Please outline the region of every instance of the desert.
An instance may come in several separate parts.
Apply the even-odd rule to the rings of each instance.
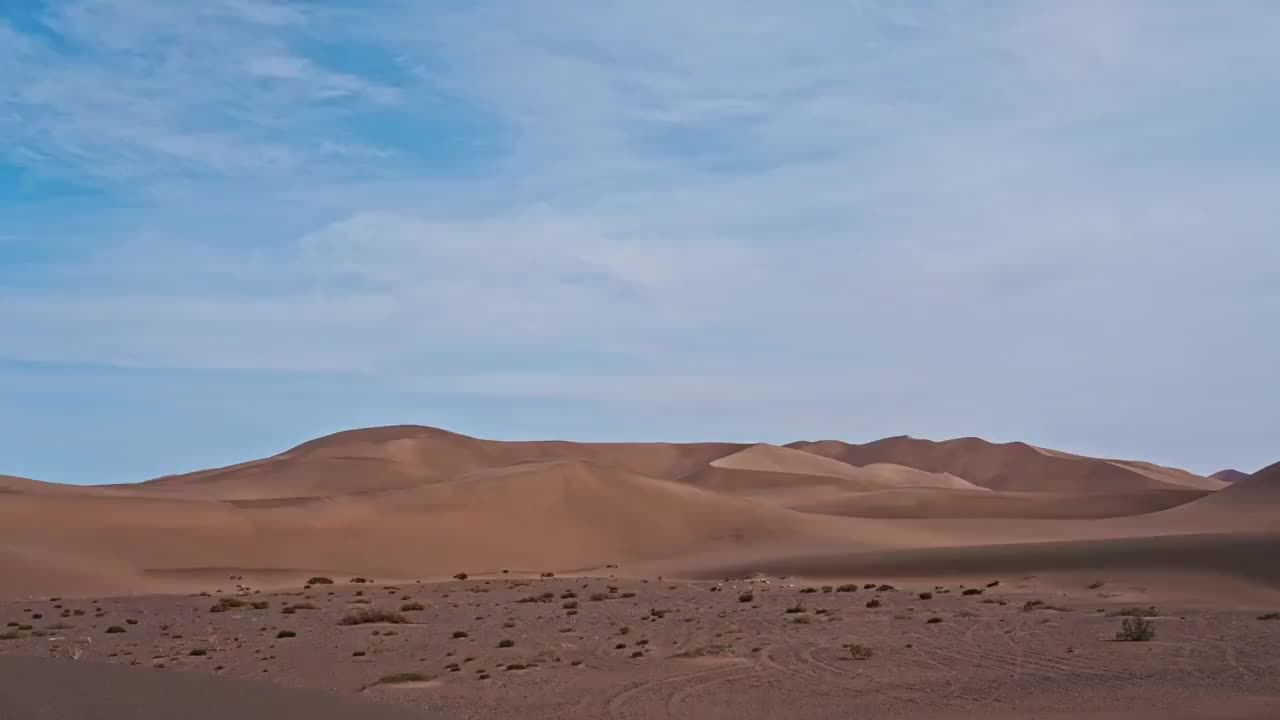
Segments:
[[[895,438],[864,444],[591,443],[490,441],[418,425],[337,432],[258,461],[131,484],[80,487],[5,476],[0,500],[0,659],[31,679],[5,686],[12,706],[28,708],[67,672],[79,683],[115,683],[94,673],[134,672],[120,681],[158,688],[173,674],[303,705],[326,695],[408,717],[581,718],[901,717],[906,718],[1270,718],[1280,711],[1280,528],[1280,464],[1229,483],[1143,462],[1092,458],[1020,444]],[[49,706],[30,717],[73,717],[82,709]],[[126,718],[106,693],[93,711]]]

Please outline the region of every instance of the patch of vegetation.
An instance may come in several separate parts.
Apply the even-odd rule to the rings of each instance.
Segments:
[[[106,634],[117,634],[124,633],[125,629],[121,626],[113,625],[106,628],[105,631]]]
[[[194,648],[189,651],[189,655],[197,657],[205,656],[208,654],[208,650],[203,648]]]
[[[469,637],[469,633],[465,631],[461,630],[456,630],[450,635],[454,639],[461,639]]]
[[[787,614],[794,614],[803,613],[807,612],[806,608],[800,605],[796,605],[787,608],[783,611]]]
[[[798,591],[802,594],[809,594],[816,593],[818,589],[811,587],[806,587]]]
[[[1266,613],[1258,617],[1259,620],[1267,621],[1274,620],[1280,620],[1280,612],[1269,612],[1271,613]]]
[[[922,600],[929,600],[933,598],[933,592],[922,592],[917,596]]]
[[[858,589],[858,585],[855,583],[851,583],[847,584],[842,584],[835,588],[835,592],[856,592]]]
[[[22,634],[17,630],[8,630],[0,633],[0,640],[16,640],[21,638]]]
[[[866,605],[867,608],[878,608],[882,606],[881,600],[877,599],[872,599],[867,602]]]
[[[504,639],[499,642],[497,646],[499,648],[510,648],[514,646],[514,641],[509,639]]]
[[[340,625],[348,626],[377,623],[407,624],[408,620],[400,613],[384,609],[370,608],[364,608],[345,615],[340,621]]]
[[[874,653],[873,649],[864,645],[856,643],[850,643],[845,646],[850,652],[851,659],[856,660],[870,660]]]
[[[353,584],[363,584],[371,582],[363,577],[353,577],[349,582]]]
[[[458,580],[467,580],[469,576],[466,572],[461,572],[453,575],[453,579]]]
[[[293,638],[297,636],[297,632],[290,630],[281,630],[277,633],[276,638],[279,639]]]
[[[981,595],[984,591],[978,588],[971,588],[963,590],[961,594],[965,596]]]
[[[322,576],[317,576],[309,579],[306,584],[311,585],[329,585],[335,583],[331,578]]]
[[[413,602],[405,603],[400,606],[400,612],[407,612],[422,611],[426,609],[422,602]]]
[[[576,609],[580,606],[576,600],[570,600],[563,603],[562,608],[570,610]]]
[[[935,616],[926,619],[926,624],[937,624],[943,622],[943,618]]]
[[[257,610],[263,610],[269,608],[270,604],[270,601],[255,601],[250,603],[250,608]]]
[[[738,601],[741,603],[748,603],[754,601],[754,594],[750,592],[742,592],[738,597]]]
[[[1141,616],[1133,616],[1124,618],[1121,628],[1116,634],[1115,639],[1119,641],[1148,641],[1154,638],[1155,632],[1155,624]]]

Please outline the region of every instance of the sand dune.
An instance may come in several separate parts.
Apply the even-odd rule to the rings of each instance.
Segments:
[[[84,488],[13,478],[0,480],[0,568],[14,593],[155,591],[196,587],[234,571],[285,580],[319,571],[407,578],[509,569],[565,571],[615,564],[655,564],[710,552],[753,553],[763,548],[831,547],[854,551],[1155,536],[1266,528],[1271,482],[1250,478],[1213,495],[1187,488],[1184,473],[1145,463],[1084,458],[1016,443],[997,445],[973,438],[937,443],[899,437],[859,446],[830,441],[779,446],[718,443],[660,444],[489,441],[425,427],[397,426],[336,433],[264,459],[132,485]]]
[[[259,499],[316,496],[407,488],[451,479],[475,471],[534,461],[555,460],[582,460],[658,478],[675,478],[747,446],[721,443],[677,444],[655,443],[578,443],[555,441],[508,442],[483,440],[429,427],[415,426],[392,426],[342,432],[309,441],[273,457],[217,469],[163,477],[134,486],[140,490],[211,499]]]
[[[833,519],[821,519],[676,482],[650,478],[581,461],[530,462],[471,474],[455,480],[405,489],[311,499],[250,503],[181,498],[16,494],[0,506],[0,536],[6,541],[0,569],[24,580],[12,589],[27,592],[110,592],[130,583],[147,590],[164,589],[166,579],[199,580],[201,567],[299,575],[318,570],[403,578],[505,569],[562,570],[660,558],[711,547],[788,542],[848,542],[855,538]],[[864,546],[884,545],[874,538],[866,538]]]
[[[1207,491],[1185,490],[1149,490],[1110,494],[1096,493],[1073,495],[1069,494],[930,488],[903,488],[856,494],[811,502],[792,504],[792,508],[803,512],[867,518],[992,518],[1089,519],[1123,517],[1155,512],[1194,501],[1207,495]]]
[[[1212,474],[1208,477],[1228,483],[1232,483],[1249,478],[1249,474],[1235,469],[1225,469]]]
[[[855,466],[889,463],[911,467],[934,473],[948,473],[988,489],[1034,492],[1082,493],[1091,492],[1110,493],[1188,487],[1213,491],[1226,485],[1222,482],[1200,477],[1184,471],[1143,463],[1083,457],[1045,449],[1018,442],[998,444],[975,438],[963,438],[938,442],[901,436],[859,445],[830,441],[792,443],[789,447],[817,454]]]

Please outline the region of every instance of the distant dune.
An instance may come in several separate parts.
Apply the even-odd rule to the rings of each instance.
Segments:
[[[1208,477],[1228,483],[1234,483],[1249,478],[1250,474],[1234,469],[1225,469],[1212,474]]]
[[[1083,493],[1113,493],[1133,491],[1184,488],[1215,490],[1225,486],[1224,482],[1201,477],[1185,471],[1131,461],[1092,458],[1049,450],[1018,442],[998,444],[973,437],[938,442],[901,436],[859,445],[830,441],[792,443],[788,447],[809,452],[856,466],[890,463],[936,473],[947,473],[987,489],[1032,492]]]
[[[318,573],[410,578],[508,570],[565,572],[677,567],[686,558],[714,555],[740,562],[783,550],[860,553],[1266,530],[1275,506],[1276,467],[1232,484],[1142,462],[1089,458],[1016,443],[995,444],[974,438],[937,442],[898,437],[857,446],[832,440],[791,444],[506,442],[478,439],[428,427],[396,426],[335,433],[261,460],[126,485],[79,487],[0,475],[0,570],[6,594],[160,592],[203,588],[232,574],[249,574],[261,582],[290,582]]]

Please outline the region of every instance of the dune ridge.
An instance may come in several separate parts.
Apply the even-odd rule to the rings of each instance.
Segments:
[[[1146,463],[1088,458],[1015,443],[993,444],[973,437],[937,443],[901,437],[860,445],[831,441],[778,445],[729,443],[592,443],[484,440],[429,427],[393,426],[340,432],[300,444],[271,457],[127,485],[80,487],[0,476],[0,566],[9,594],[155,592],[195,588],[226,572],[249,572],[269,583],[324,572],[411,578],[513,569],[561,571],[676,566],[685,558],[720,552],[744,560],[784,548],[816,548],[851,553],[1264,530],[1277,507],[1276,467],[1215,492],[1185,478],[1199,476]]]

